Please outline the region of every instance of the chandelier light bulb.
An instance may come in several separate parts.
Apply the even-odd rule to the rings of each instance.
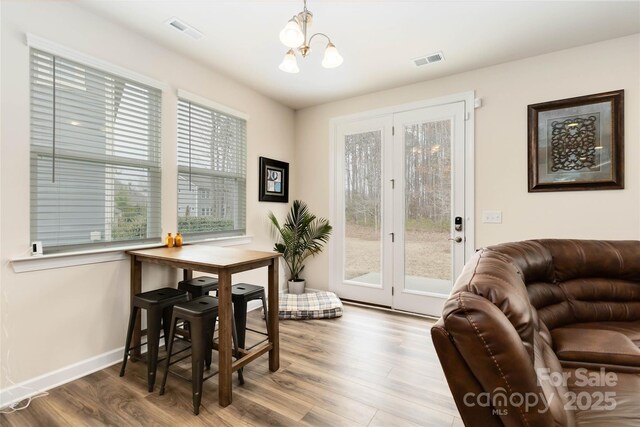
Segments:
[[[295,48],[302,58],[306,58],[311,52],[311,45],[315,37],[321,37],[327,40],[328,44],[326,46],[322,63],[323,68],[335,68],[340,66],[343,62],[343,58],[338,51],[328,35],[320,32],[313,34],[308,34],[308,30],[312,23],[313,15],[307,8],[307,0],[304,0],[304,7],[302,11],[292,17],[281,31],[279,35],[280,41],[289,49],[279,67],[280,70],[289,73],[297,73],[300,71],[298,67],[296,55],[294,50]]]
[[[285,72],[290,73],[297,73],[300,71],[297,62],[293,49],[289,49],[280,65],[279,64],[279,69]]]
[[[339,53],[335,46],[330,41],[325,50],[324,59],[323,57],[322,66],[325,68],[335,68],[339,66],[343,63],[343,57]]]
[[[304,43],[304,35],[295,17],[290,19],[282,30],[279,35],[280,41],[286,46],[290,48],[294,48],[298,47]]]

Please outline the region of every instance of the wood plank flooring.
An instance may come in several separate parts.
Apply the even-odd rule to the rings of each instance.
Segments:
[[[275,373],[268,372],[268,356],[263,356],[245,368],[245,386],[239,386],[234,373],[233,403],[224,409],[217,405],[217,381],[215,376],[204,384],[203,405],[198,416],[192,415],[191,384],[175,376],[169,376],[165,396],[158,395],[162,369],[158,373],[155,393],[147,393],[145,364],[129,362],[125,378],[119,378],[119,364],[51,390],[49,396],[34,400],[27,409],[8,415],[0,415],[0,426],[309,426],[368,426],[372,427],[415,426],[463,426],[447,385],[430,338],[429,329],[433,323],[426,319],[346,304],[344,316],[338,319],[305,321],[281,321],[281,369]],[[250,327],[259,328],[264,324],[255,310],[249,314]],[[182,367],[188,375],[189,358]],[[248,343],[257,337],[248,334]]]

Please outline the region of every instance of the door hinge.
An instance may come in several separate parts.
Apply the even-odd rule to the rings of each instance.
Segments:
[[[394,287],[392,287],[392,296],[394,296]]]
[[[390,233],[391,237],[391,242],[394,243],[395,239],[395,233],[391,232],[393,233]]]
[[[395,187],[395,179],[391,179],[390,182],[391,180],[391,186],[393,190]]]
[[[396,135],[395,134],[395,126],[392,126],[392,136]]]
[[[466,121],[470,120],[471,116],[470,112],[466,112],[465,117],[465,121]]]

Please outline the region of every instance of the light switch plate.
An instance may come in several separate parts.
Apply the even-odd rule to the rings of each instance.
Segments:
[[[483,211],[483,223],[487,223],[498,224],[502,223],[502,212],[500,211]]]

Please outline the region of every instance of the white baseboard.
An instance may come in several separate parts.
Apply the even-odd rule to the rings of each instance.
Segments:
[[[0,390],[0,408],[4,408],[14,403],[72,381],[108,367],[122,361],[124,347],[122,347],[65,367],[29,380],[16,384],[4,389]]]
[[[255,300],[253,301],[249,301],[247,305],[247,310],[248,312],[251,311],[258,309],[262,309],[262,302],[259,300]]]

